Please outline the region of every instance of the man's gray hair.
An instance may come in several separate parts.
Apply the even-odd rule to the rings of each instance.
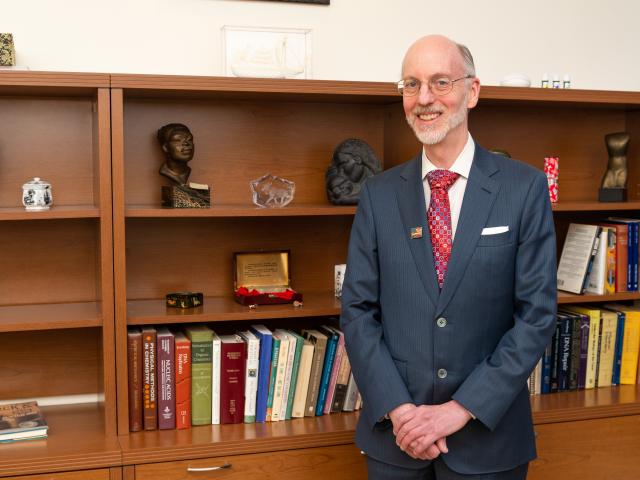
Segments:
[[[476,76],[475,67],[473,57],[470,51],[466,46],[462,44],[456,43],[456,44],[463,59],[464,64],[467,75]]]

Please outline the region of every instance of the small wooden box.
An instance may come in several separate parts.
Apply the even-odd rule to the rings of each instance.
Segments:
[[[296,301],[301,302],[303,298],[302,294],[292,289],[290,285],[289,264],[290,252],[287,250],[279,251],[249,252],[234,253],[234,297],[237,302],[243,305],[263,305],[292,303]]]

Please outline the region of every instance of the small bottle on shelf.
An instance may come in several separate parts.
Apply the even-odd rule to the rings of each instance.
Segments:
[[[541,84],[541,88],[549,88],[549,77],[547,73],[543,73],[542,75]]]
[[[571,88],[571,81],[570,76],[569,74],[565,74],[563,78],[563,84],[562,88],[567,89]]]

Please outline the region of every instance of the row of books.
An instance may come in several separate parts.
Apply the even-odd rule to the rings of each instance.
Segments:
[[[128,368],[129,424],[131,431],[162,429],[183,429],[195,425],[277,421],[359,409],[362,402],[352,374],[344,343],[344,335],[339,329],[327,325],[298,332],[278,328],[272,331],[263,325],[253,325],[247,330],[228,335],[219,335],[206,325],[187,326],[181,331],[149,326],[128,329]]]
[[[558,289],[578,294],[585,293],[604,294],[639,290],[639,237],[640,219],[611,217],[605,222],[594,224],[584,224],[570,223],[558,267]]]
[[[551,342],[529,378],[529,389],[531,394],[542,394],[580,389],[587,389],[615,385],[640,383],[639,355],[640,351],[640,307],[615,304],[608,304],[601,307],[563,306],[558,313],[555,333]]]

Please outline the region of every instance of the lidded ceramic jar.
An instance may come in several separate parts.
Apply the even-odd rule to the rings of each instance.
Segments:
[[[51,184],[36,177],[32,180],[27,182],[23,186],[23,193],[22,200],[23,204],[27,210],[36,211],[48,210],[53,203]]]

